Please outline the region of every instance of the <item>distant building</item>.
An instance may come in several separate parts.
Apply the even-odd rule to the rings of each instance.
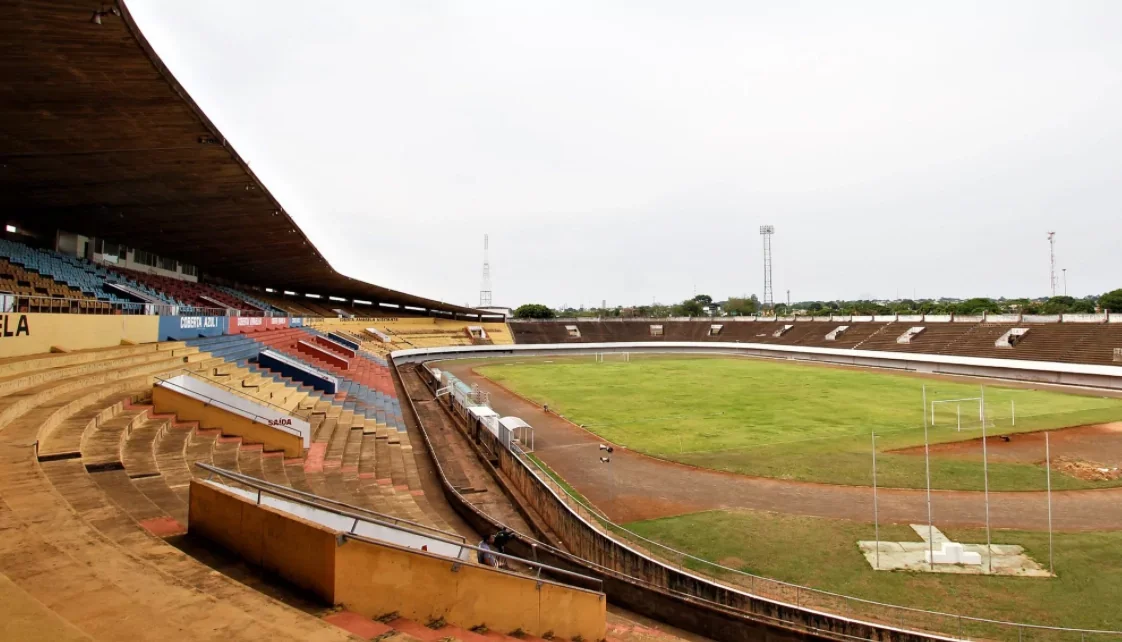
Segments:
[[[487,307],[483,307],[475,308],[489,314],[501,314],[505,318],[513,318],[513,310],[507,307],[489,306]]]

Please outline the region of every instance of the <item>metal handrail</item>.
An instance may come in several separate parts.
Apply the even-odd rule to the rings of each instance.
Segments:
[[[298,437],[303,437],[297,429],[281,425],[274,425],[268,424],[269,418],[230,405],[222,401],[172,382],[169,378],[156,376],[155,380],[160,384],[186,392],[191,396],[197,396],[202,397],[207,405],[220,406],[228,411],[243,417],[249,418],[254,421],[263,420],[270,428],[274,428]],[[291,415],[291,412],[268,402],[246,397],[250,401],[275,408],[287,415]],[[184,370],[187,375],[195,375],[195,373]],[[197,377],[209,382],[211,381],[202,377]],[[223,386],[232,390],[229,386]],[[224,384],[214,382],[218,385]]]
[[[408,520],[387,515],[365,508],[288,487],[202,462],[195,462],[198,467],[211,473],[237,481],[246,485],[265,490],[278,495],[284,495],[301,504],[323,508],[321,503],[328,503],[343,508],[335,511],[353,518],[357,516],[351,513],[362,513],[373,516],[372,520],[383,525],[393,526],[408,525],[402,529],[418,534],[430,536],[417,530],[429,531],[437,534],[437,539],[443,539],[456,544],[466,543],[466,538],[460,535]],[[459,542],[451,541],[451,538],[459,538]],[[366,518],[358,516],[361,520]]]
[[[338,381],[339,377],[335,375],[322,371],[318,368],[286,354],[278,351],[270,347],[267,347],[259,352],[259,355],[266,354],[270,357],[285,364],[300,370],[307,374],[311,374],[329,380]],[[301,340],[300,343],[307,343]]]
[[[294,414],[282,406],[278,405],[266,400],[256,398],[241,390],[224,382],[209,377],[201,372],[187,368],[181,368],[170,373],[155,378],[159,381],[167,382],[170,379],[181,374],[185,374],[230,391],[249,400],[275,409],[279,412],[291,415]]]
[[[288,499],[307,506],[325,509],[318,501],[340,506],[345,506],[348,510],[333,509],[335,513],[358,520],[364,520],[459,546],[464,549],[493,556],[537,569],[539,574],[544,571],[578,579],[602,586],[602,580],[535,561],[468,544],[463,536],[406,520],[390,516],[335,500],[294,489],[201,462],[196,462],[197,466],[210,473],[229,478],[248,486]],[[367,541],[378,541],[352,532],[357,526],[357,521],[351,532],[344,532],[344,536]],[[354,513],[366,513],[366,517]],[[434,535],[418,531],[428,531]]]

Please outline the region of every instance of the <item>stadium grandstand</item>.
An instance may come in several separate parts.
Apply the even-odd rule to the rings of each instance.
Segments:
[[[626,536],[534,456],[534,426],[491,408],[488,388],[452,373],[447,360],[598,354],[618,343],[655,352],[668,341],[689,352],[742,343],[768,357],[787,358],[794,348],[846,350],[878,367],[898,367],[907,355],[974,358],[972,376],[1027,377],[1013,362],[1039,361],[1032,376],[1122,381],[1112,367],[1122,360],[1122,326],[1111,314],[1078,316],[579,320],[520,321],[371,284],[337,273],[165,67],[121,1],[5,2],[0,181],[5,225],[0,250],[0,640],[209,640],[592,641],[878,639],[902,642],[964,638],[945,629],[956,616],[878,604],[882,612],[857,611],[864,601],[760,578],[747,585],[707,571],[704,560]],[[976,637],[1020,640],[1026,628],[987,621]],[[572,444],[612,453],[581,425]],[[510,395],[527,412],[559,420],[548,408]],[[1065,629],[1053,639],[1083,639],[1082,631]]]
[[[875,351],[954,355],[989,358],[1110,365],[1122,363],[1122,313],[1105,312],[1096,314],[1015,315],[911,315],[808,317],[740,317],[664,319],[593,319],[512,320],[509,324],[515,342],[523,343],[698,342],[746,343]]]
[[[481,552],[475,546],[501,526],[465,523],[445,500],[415,431],[409,431],[386,353],[401,346],[510,342],[505,325],[478,311],[384,288],[337,274],[170,74],[134,23],[125,4],[13,2],[4,7],[5,88],[1,185],[5,226],[0,245],[0,299],[4,305],[0,406],[0,599],[5,603],[2,639],[372,639],[470,639],[517,637],[605,638],[605,600],[600,581],[581,573],[503,554],[503,544]],[[494,496],[482,483],[475,496]]]

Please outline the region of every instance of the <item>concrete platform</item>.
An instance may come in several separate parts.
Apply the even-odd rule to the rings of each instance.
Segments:
[[[859,541],[858,546],[873,570],[890,571],[913,571],[918,572],[1051,578],[1051,573],[1029,557],[1021,546],[1015,545],[992,544],[989,548],[984,544],[961,543],[964,551],[978,554],[981,559],[981,565],[937,563],[933,565],[926,560],[932,544],[937,554],[943,544],[951,542],[939,529],[913,523],[911,527],[920,538],[920,542],[899,542],[879,541],[879,567],[877,563],[877,543],[873,541]],[[928,543],[929,534],[933,543]]]

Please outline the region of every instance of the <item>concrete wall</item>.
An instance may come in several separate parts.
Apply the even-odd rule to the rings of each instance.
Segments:
[[[158,335],[159,317],[140,315],[90,315],[23,313],[0,314],[0,358],[19,356],[50,352],[54,348],[70,351],[84,349],[118,346],[123,342],[136,343],[155,342]]]
[[[482,625],[503,634],[519,630],[538,637],[550,631],[561,640],[579,636],[590,642],[604,638],[606,601],[602,593],[583,590],[384,543],[340,537],[339,532],[248,500],[198,480],[191,480],[188,531],[193,535],[206,538],[311,592],[330,604],[338,604],[370,618],[393,612],[422,623],[439,618],[464,629]]]
[[[411,552],[393,546],[349,539],[336,553],[336,601],[369,618],[396,611],[402,616],[421,622],[442,618],[463,628],[484,625],[499,633],[509,633],[519,629],[536,637],[550,631],[563,640],[578,636],[590,641],[604,639],[606,602],[602,594],[537,581],[533,578],[494,570],[425,553]]]
[[[336,574],[335,558],[336,540],[334,533],[317,525],[263,506],[259,506],[197,480],[192,480],[190,484],[188,533],[208,539],[241,556],[248,562],[273,572],[331,604],[338,603],[335,596]]]
[[[286,457],[300,457],[303,451],[304,444],[301,436],[276,429],[216,406],[214,406],[162,386],[154,386],[152,396],[155,412],[176,414],[180,421],[197,421],[203,429],[220,429],[223,434],[238,436],[249,442],[263,444],[266,450],[283,450]]]

